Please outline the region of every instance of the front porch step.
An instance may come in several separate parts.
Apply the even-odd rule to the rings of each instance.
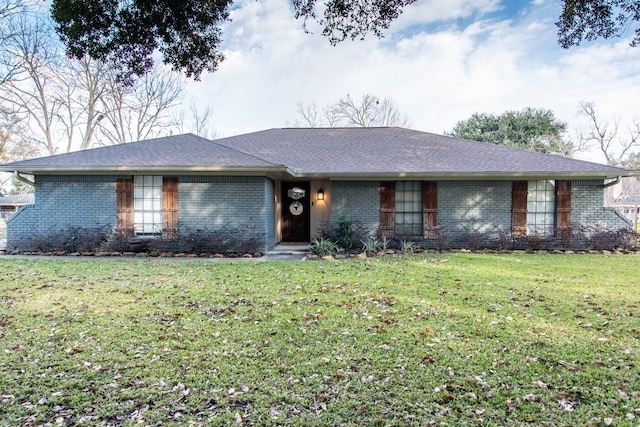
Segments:
[[[278,244],[271,250],[266,253],[265,256],[268,259],[293,259],[302,260],[306,259],[306,256],[309,251],[309,244]]]
[[[305,255],[309,250],[309,244],[278,244],[268,253],[280,254]]]

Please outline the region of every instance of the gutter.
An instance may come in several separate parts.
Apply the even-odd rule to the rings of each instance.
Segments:
[[[285,166],[201,166],[177,166],[173,165],[167,166],[104,166],[100,167],[90,166],[61,167],[59,166],[25,166],[21,168],[21,172],[4,165],[0,165],[0,171],[19,173],[24,173],[32,175],[112,175],[146,173],[153,173],[160,174],[164,173],[207,174],[211,173],[222,174],[251,174],[282,173],[290,175],[296,172]]]
[[[320,178],[329,178],[333,180],[347,180],[351,179],[368,180],[448,180],[452,181],[469,180],[524,180],[547,179],[570,179],[574,180],[585,179],[595,179],[600,180],[616,178],[616,181],[605,185],[613,185],[621,180],[621,176],[636,176],[640,175],[638,172],[632,171],[628,174],[610,175],[600,172],[528,172],[462,172],[458,171],[429,173],[430,172],[406,172],[402,173],[394,172],[385,172],[363,173],[328,172],[324,173],[313,172],[307,173],[298,170],[296,174],[296,178],[305,178],[309,179]]]
[[[621,182],[621,176],[619,176],[612,181],[605,184],[603,184],[603,188],[606,188],[617,184]]]
[[[27,178],[21,175],[19,171],[14,171],[14,177],[20,181],[29,185],[33,187],[35,186],[35,182],[30,180]]]

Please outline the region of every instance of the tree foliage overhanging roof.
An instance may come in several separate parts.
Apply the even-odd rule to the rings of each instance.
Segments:
[[[153,66],[152,54],[157,50],[163,56],[163,61],[187,76],[198,79],[203,71],[214,72],[224,58],[220,50],[223,36],[221,26],[228,18],[234,0],[133,0],[129,1],[109,0],[52,0],[51,11],[59,33],[70,55],[78,58],[88,54],[93,58],[112,62],[121,69],[123,78],[143,75]],[[291,0],[294,16],[304,20],[305,28],[308,20],[316,21],[322,28],[322,33],[333,45],[348,38],[361,39],[372,33],[379,37],[402,12],[404,8],[417,0]],[[566,48],[577,45],[582,41],[620,36],[630,27],[636,26],[632,45],[640,44],[640,0],[563,0],[563,10],[557,23],[559,44]]]
[[[203,71],[214,72],[224,58],[220,50],[222,39],[221,25],[229,19],[229,12],[234,0],[170,0],[166,1],[138,0],[123,2],[116,0],[52,0],[51,14],[57,25],[57,30],[71,55],[79,58],[85,55],[117,64],[123,71],[123,78],[142,75],[153,66],[152,53],[157,50],[162,54],[164,62],[191,77],[198,79]],[[316,20],[323,27],[322,34],[334,44],[347,38],[364,38],[369,32],[379,36],[402,13],[402,9],[416,0],[329,0],[322,2],[323,16],[318,16],[316,8],[317,0],[292,0],[295,18]]]

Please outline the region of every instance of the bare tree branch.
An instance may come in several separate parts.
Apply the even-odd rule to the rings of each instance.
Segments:
[[[298,112],[303,120],[303,125],[310,127],[373,127],[377,126],[384,127],[410,127],[410,121],[406,115],[402,114],[393,101],[389,98],[382,99],[370,94],[364,95],[358,103],[349,94],[335,103],[322,109],[322,119],[320,119],[317,107],[315,103],[308,105],[298,104]]]
[[[0,107],[24,121],[28,134],[22,137],[36,142],[49,154],[54,154],[60,150],[68,151],[90,148],[100,137],[100,143],[109,144],[142,139],[158,135],[174,124],[168,111],[175,106],[184,89],[184,77],[174,75],[159,67],[141,79],[134,81],[131,87],[124,87],[115,76],[116,72],[101,62],[87,58],[73,59],[66,57],[46,16],[33,14],[15,16],[3,23],[9,36],[0,47],[0,66],[4,71],[5,80],[0,91]]]
[[[590,126],[585,130],[578,131],[578,139],[581,145],[587,147],[595,146],[605,158],[607,164],[614,165],[619,165],[631,154],[633,149],[640,146],[640,122],[634,121],[634,127],[629,128],[627,138],[619,137],[618,132],[619,123],[615,120],[612,125],[605,121],[601,120],[597,115],[594,102],[589,102],[581,101],[579,104],[581,114],[587,118]]]
[[[193,101],[189,105],[191,116],[193,121],[192,132],[200,136],[211,139],[215,139],[215,134],[210,128],[210,121],[213,114],[213,109],[209,106],[203,109],[197,107]]]
[[[157,67],[137,81],[130,87],[122,87],[116,75],[112,76],[107,94],[102,97],[102,108],[104,116],[104,120],[100,122],[100,145],[107,145],[139,140],[156,137],[164,133],[169,133],[171,127],[176,127],[177,123],[171,115],[170,110],[177,105],[184,93],[185,81],[183,77],[177,76],[164,68]]]
[[[40,136],[35,138],[51,155],[57,151],[53,132],[54,121],[58,113],[59,103],[50,95],[54,77],[52,71],[58,58],[55,49],[51,43],[51,31],[44,19],[35,19],[28,21],[25,16],[20,16],[10,20],[7,24],[10,36],[3,40],[1,57],[3,62],[3,69],[12,71],[6,75],[0,94],[0,101],[16,114],[22,116],[35,126],[39,131]]]
[[[317,105],[314,103],[307,105],[301,102],[297,106],[297,112],[301,117],[303,122],[303,126],[298,126],[301,127],[315,128],[321,126],[318,118],[318,114]]]

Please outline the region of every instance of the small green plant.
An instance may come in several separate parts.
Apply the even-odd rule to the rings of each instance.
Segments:
[[[362,247],[362,251],[366,253],[371,253],[375,252],[379,250],[381,246],[381,242],[373,237],[371,236],[364,240],[361,241],[363,245]]]
[[[400,247],[401,251],[408,253],[413,253],[415,250],[417,246],[416,246],[415,242],[414,242],[410,240],[402,240],[400,243]]]
[[[316,255],[320,256],[324,256],[333,255],[337,253],[339,248],[336,243],[328,239],[322,238],[316,238],[311,242],[310,247],[311,252]]]
[[[380,247],[383,252],[386,252],[390,247],[392,241],[385,236],[382,237],[382,238]]]

